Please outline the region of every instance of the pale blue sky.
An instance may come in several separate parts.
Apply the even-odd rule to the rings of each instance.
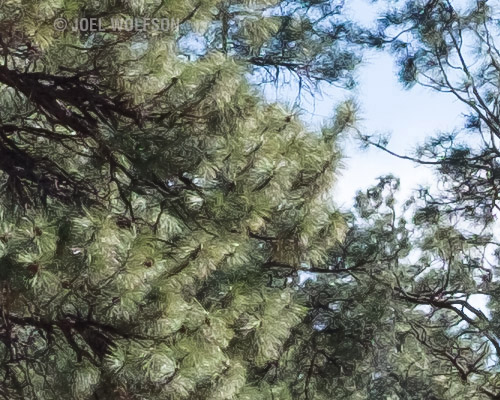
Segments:
[[[462,113],[466,110],[451,94],[439,93],[423,87],[416,86],[410,90],[403,90],[397,79],[397,73],[393,58],[388,54],[380,52],[371,52],[358,72],[359,85],[355,92],[355,97],[360,106],[359,118],[359,128],[365,134],[382,133],[391,133],[391,138],[388,148],[400,154],[411,153],[414,148],[428,137],[439,131],[450,131],[462,124]],[[349,205],[357,189],[365,188],[375,182],[377,177],[391,172],[400,178],[403,195],[407,195],[420,184],[425,185],[435,181],[431,170],[424,166],[418,166],[411,162],[399,159],[377,149],[360,150],[355,141],[345,142],[345,168],[336,186],[335,194],[339,205]],[[328,113],[332,106],[323,102],[316,107],[319,113]]]
[[[397,80],[397,69],[394,58],[388,53],[374,50],[365,52],[363,63],[356,73],[358,85],[354,92],[346,91],[333,87],[323,89],[323,96],[316,96],[314,103],[306,98],[300,104],[305,111],[302,117],[307,124],[313,128],[320,126],[321,122],[333,117],[336,104],[345,98],[354,97],[360,107],[359,118],[359,127],[364,134],[391,133],[390,149],[401,154],[408,154],[428,137],[440,131],[450,131],[463,124],[462,114],[466,109],[450,94],[436,92],[418,85],[409,90],[404,90]],[[413,189],[421,185],[431,184],[436,181],[430,169],[407,161],[401,160],[374,148],[360,150],[359,145],[353,140],[344,142],[344,169],[332,193],[336,203],[345,208],[350,206],[357,190],[366,188],[375,183],[378,176],[392,173],[401,179],[401,200],[407,198]],[[348,0],[346,4],[346,11],[353,21],[367,27],[375,25],[379,8],[387,6],[387,2],[372,2],[368,0]],[[283,101],[283,90],[275,92],[266,90],[269,98]],[[290,96],[291,103],[295,99],[296,93]],[[457,4],[462,5],[465,0],[460,0]]]
[[[438,132],[449,132],[458,127],[463,126],[463,113],[468,110],[450,93],[440,93],[418,85],[409,90],[404,90],[397,77],[397,69],[394,58],[386,52],[373,50],[365,53],[363,62],[356,72],[358,85],[354,91],[346,91],[335,87],[323,88],[321,95],[317,94],[313,100],[306,95],[302,99],[300,106],[304,111],[301,116],[305,123],[314,130],[333,117],[336,105],[341,101],[348,98],[354,98],[359,106],[359,128],[363,134],[390,133],[391,137],[388,147],[397,153],[410,155],[417,146]],[[345,210],[352,206],[356,191],[366,189],[377,182],[377,177],[392,173],[401,179],[401,189],[397,200],[404,201],[408,199],[413,189],[428,185],[435,188],[437,180],[430,168],[416,165],[409,161],[399,159],[375,148],[361,150],[358,143],[353,139],[343,142],[344,152],[344,165],[339,178],[331,193],[336,204]],[[368,26],[376,22],[377,8],[387,5],[387,2],[374,3],[368,0],[348,0],[346,6],[349,14],[356,23]],[[297,96],[297,88],[292,85],[274,88],[267,84],[264,92],[270,101],[293,104]],[[488,296],[477,294],[470,297],[472,304],[489,316]],[[301,281],[314,278],[314,274],[302,273]],[[458,0],[453,3],[459,7],[464,5],[468,0]]]
[[[359,128],[364,134],[383,133],[391,133],[391,138],[388,148],[400,154],[409,154],[418,145],[437,132],[448,132],[463,125],[462,113],[466,111],[465,106],[448,93],[440,93],[418,85],[409,90],[404,90],[397,77],[397,69],[394,58],[385,52],[371,51],[365,54],[364,61],[357,73],[358,85],[354,93],[343,92],[334,88],[327,89],[321,98],[317,98],[313,107],[306,107],[308,112],[312,112],[316,116],[304,115],[306,123],[316,126],[320,121],[333,116],[335,104],[344,98],[354,97],[360,107],[360,116]],[[431,169],[424,166],[418,166],[409,161],[401,160],[375,148],[361,150],[354,140],[344,142],[344,169],[332,192],[336,204],[345,208],[351,207],[356,190],[365,189],[375,183],[377,177],[391,173],[401,178],[401,192],[399,199],[403,201],[409,197],[412,190],[421,185],[435,186],[436,179]],[[347,7],[356,22],[368,25],[374,22],[377,14],[377,5],[366,0],[349,0]],[[471,299],[472,304],[478,307],[489,316],[486,295],[473,295]],[[459,4],[465,3],[461,0]]]
[[[334,110],[337,104],[344,99],[354,97],[361,108],[359,114],[360,121],[358,128],[365,134],[391,133],[390,149],[399,153],[410,153],[420,143],[438,131],[448,131],[461,124],[461,113],[465,110],[452,95],[435,92],[423,87],[416,86],[409,91],[403,90],[397,79],[397,73],[393,57],[385,52],[365,51],[363,64],[357,69],[358,87],[353,91],[347,91],[334,87],[323,87],[323,95],[317,94],[313,100],[306,94],[302,96],[300,105],[304,122],[312,129],[317,129],[321,124],[334,116]],[[375,183],[378,176],[392,173],[401,179],[401,194],[399,198],[403,200],[409,197],[412,189],[436,181],[429,168],[398,159],[374,148],[362,151],[354,140],[344,142],[344,166],[341,176],[332,191],[332,196],[336,204],[344,208],[349,208],[357,190],[366,188]],[[375,26],[378,13],[389,4],[397,5],[403,2],[391,1],[347,0],[344,10],[351,20],[366,27]],[[270,84],[262,86],[268,100],[292,105],[297,98],[298,88],[292,84],[274,86]],[[193,36],[188,36],[182,44],[203,52],[204,44]],[[469,0],[453,0],[454,4],[460,6]]]
[[[364,62],[358,72],[358,86],[355,92],[355,97],[360,106],[360,128],[363,133],[388,133],[392,136],[388,148],[400,154],[410,153],[428,137],[440,131],[450,131],[462,124],[462,114],[466,109],[450,93],[440,93],[418,85],[409,90],[404,90],[397,78],[397,69],[394,58],[385,52],[371,51],[365,55]],[[334,196],[339,205],[349,206],[356,191],[367,187],[375,182],[377,177],[391,172],[401,179],[401,198],[407,198],[411,191],[421,185],[432,185],[436,180],[430,168],[399,159],[374,148],[363,151],[352,141],[345,144],[345,168],[335,188]],[[352,0],[347,2],[347,13],[358,23],[368,27],[375,25],[378,12],[387,5],[387,1],[375,3],[365,0]],[[324,102],[316,109],[327,111],[331,106]],[[460,0],[458,4],[463,5],[464,1]]]
[[[450,93],[440,93],[418,85],[409,90],[404,90],[397,79],[397,69],[392,55],[379,51],[370,51],[365,54],[363,63],[357,72],[358,85],[354,91],[348,91],[333,87],[325,88],[313,99],[304,94],[300,106],[304,110],[301,116],[305,123],[314,130],[333,117],[336,105],[344,99],[354,98],[359,107],[358,118],[358,128],[365,134],[390,133],[391,137],[388,148],[400,154],[409,154],[428,137],[440,131],[448,132],[463,124],[462,113],[467,110]],[[392,173],[401,179],[401,199],[407,198],[413,189],[421,185],[431,184],[436,181],[430,168],[399,159],[375,148],[360,150],[358,141],[347,138],[343,144],[345,158],[339,179],[331,192],[338,206],[349,207],[357,190],[369,187],[376,182],[377,177]],[[274,88],[269,85],[264,92],[269,100],[292,104],[297,96],[297,88]]]

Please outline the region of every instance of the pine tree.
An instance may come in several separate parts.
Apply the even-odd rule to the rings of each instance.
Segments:
[[[496,19],[483,1],[459,14],[447,1],[412,2],[380,19],[380,31],[368,33],[356,29],[341,15],[342,6],[330,1],[112,1],[94,2],[49,0],[45,1],[5,1],[0,6],[0,354],[0,396],[7,399],[356,399],[495,399],[500,391],[495,365],[498,359],[498,286],[484,259],[495,240],[487,230],[471,233],[462,228],[467,221],[490,224],[496,204],[496,52],[491,31]],[[340,163],[339,136],[355,126],[355,106],[349,101],[338,106],[332,123],[319,132],[309,132],[291,109],[264,101],[254,84],[291,78],[313,92],[318,82],[352,87],[352,71],[361,59],[353,44],[391,46],[400,58],[405,85],[425,77],[437,89],[450,90],[472,108],[465,128],[485,139],[479,147],[456,146],[455,135],[436,138],[418,152],[419,161],[438,166],[445,188],[438,199],[426,190],[400,213],[394,201],[399,182],[392,176],[381,178],[379,185],[359,194],[352,214],[340,214],[328,196]],[[460,38],[478,36],[483,64],[478,70],[458,66],[469,80],[456,84],[452,58],[460,61]],[[166,18],[172,30],[114,30],[108,21],[115,17]],[[99,32],[72,31],[73,18],[102,18],[105,28]],[[491,319],[469,301],[472,294],[490,294]],[[411,35],[411,43],[388,35],[400,26]],[[387,143],[364,136],[365,141],[384,149]],[[62,17],[70,24],[64,33],[56,30]]]
[[[378,262],[391,272],[384,280],[391,288],[392,296],[404,305],[405,336],[423,346],[425,366],[440,382],[432,385],[432,398],[460,398],[495,399],[499,398],[498,364],[500,349],[498,343],[498,241],[496,237],[498,209],[498,96],[498,24],[497,5],[483,1],[456,4],[449,1],[432,0],[402,2],[379,17],[377,32],[359,32],[357,41],[392,50],[400,67],[399,79],[408,90],[417,84],[445,93],[465,106],[467,110],[463,127],[431,137],[412,156],[395,155],[418,164],[434,166],[441,190],[422,187],[408,203],[410,210],[395,226],[397,213],[394,209],[385,215],[380,209],[383,204],[380,188],[360,198],[364,208],[378,204],[376,209],[361,216],[361,227],[371,233],[372,246],[368,254],[360,254],[362,260],[379,253],[385,255]],[[419,386],[415,385],[416,371],[413,367],[393,380],[385,379],[380,382],[400,385],[413,377],[412,391],[419,394]],[[374,138],[360,133],[362,142],[392,153],[385,137]],[[479,295],[488,298],[487,310],[479,308],[473,298]],[[407,257],[409,250],[418,261],[409,264]],[[416,309],[424,313],[420,317],[410,316]],[[387,238],[392,232],[397,232],[399,237]],[[425,393],[416,398],[428,398],[431,394]],[[390,308],[397,308],[397,302],[391,301]],[[378,238],[384,238],[385,242],[377,245]],[[407,359],[413,359],[413,348]],[[378,219],[382,224],[375,230]]]
[[[499,351],[495,325],[471,299],[471,295],[488,293],[494,296],[498,284],[491,282],[492,274],[482,263],[486,255],[485,245],[492,240],[490,234],[474,235],[451,224],[445,215],[430,220],[422,214],[422,200],[408,200],[405,212],[399,211],[395,199],[400,182],[392,176],[382,177],[377,185],[357,195],[355,208],[348,220],[348,230],[344,240],[329,255],[330,267],[306,283],[302,295],[307,298],[308,315],[296,329],[294,351],[303,357],[295,357],[282,374],[292,376],[292,371],[300,371],[305,379],[290,382],[295,398],[334,399],[494,399],[498,392],[497,360]],[[497,305],[490,303],[494,313]]]
[[[346,224],[327,198],[341,156],[336,145],[338,135],[353,122],[352,105],[342,104],[333,123],[319,134],[308,132],[298,118],[279,105],[265,103],[245,78],[255,68],[272,68],[277,73],[286,70],[306,81],[349,82],[349,72],[359,60],[342,45],[347,26],[315,20],[318,10],[326,19],[340,12],[324,3],[289,2],[290,11],[278,13],[279,2],[95,2],[46,0],[2,3],[0,13],[0,104],[0,258],[0,341],[1,375],[0,396],[7,399],[246,399],[293,398],[288,378],[275,382],[267,376],[278,363],[292,332],[307,313],[297,297],[298,270],[318,268],[327,261],[328,250],[341,238]],[[179,20],[179,31],[142,31],[60,32],[54,29],[55,18],[108,18],[128,15]],[[197,40],[204,43],[202,54],[196,54],[188,46]]]
[[[460,7],[449,1],[420,1],[404,3],[380,16],[378,32],[364,34],[361,40],[382,46],[392,51],[400,68],[399,79],[408,89],[417,84],[439,92],[448,93],[450,100],[454,100],[465,107],[464,124],[453,131],[434,136],[419,148],[413,158],[414,162],[436,166],[444,189],[439,198],[432,198],[432,193],[422,193],[427,199],[428,205],[455,217],[487,225],[493,222],[494,214],[498,212],[498,141],[500,137],[498,113],[499,80],[498,19],[496,5],[490,5],[487,1],[467,2]],[[372,140],[373,144],[385,149],[384,141]]]

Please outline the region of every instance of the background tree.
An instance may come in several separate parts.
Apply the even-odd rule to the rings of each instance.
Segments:
[[[283,356],[282,367],[277,377],[290,380],[294,398],[315,399],[447,399],[460,398],[485,399],[498,397],[498,382],[497,371],[498,347],[495,324],[470,301],[473,294],[496,294],[497,282],[490,282],[491,272],[482,265],[486,246],[492,237],[487,235],[464,234],[445,217],[429,221],[420,214],[422,200],[408,201],[405,212],[399,211],[395,199],[399,186],[397,178],[390,176],[381,178],[378,185],[358,194],[352,216],[348,218],[348,230],[344,240],[329,253],[329,267],[316,271],[316,276],[305,283],[301,291],[309,310],[305,319],[294,329],[293,342],[288,349],[288,357]],[[296,378],[293,371],[299,371]]]
[[[425,165],[435,166],[439,184],[439,191],[422,187],[413,203],[412,224],[404,229],[414,231],[413,224],[420,232],[410,247],[419,260],[414,264],[415,274],[410,271],[402,273],[392,285],[399,298],[410,304],[424,306],[429,312],[413,333],[414,338],[430,351],[432,357],[449,362],[463,383],[477,387],[475,397],[498,398],[499,388],[496,376],[498,370],[497,287],[498,244],[494,235],[498,205],[497,175],[498,163],[498,52],[496,42],[498,38],[498,20],[495,7],[484,1],[470,2],[457,8],[451,1],[401,2],[379,18],[379,27],[376,32],[360,33],[359,40],[382,48],[390,48],[395,55],[400,66],[400,80],[409,89],[416,83],[441,92],[446,92],[462,103],[467,111],[464,126],[452,132],[432,137],[411,156],[396,154],[389,149],[387,138],[360,134],[363,143],[377,147],[395,156]],[[471,299],[476,294],[488,295],[490,300],[488,306],[491,316],[476,307]],[[439,314],[442,322],[435,321]]]
[[[498,17],[495,7],[489,5],[487,1],[471,1],[458,8],[448,1],[420,1],[402,3],[379,18],[379,31],[366,34],[362,40],[392,50],[401,68],[399,76],[402,83],[409,88],[416,83],[437,91],[448,93],[464,105],[466,112],[464,126],[460,129],[434,137],[418,149],[414,158],[405,157],[419,163],[436,166],[443,189],[441,196],[435,197],[429,192],[422,193],[430,207],[478,222],[492,223],[494,213],[498,211],[498,141],[500,137],[498,107],[499,53],[497,48],[498,34]],[[386,149],[386,140],[371,140],[373,145]]]

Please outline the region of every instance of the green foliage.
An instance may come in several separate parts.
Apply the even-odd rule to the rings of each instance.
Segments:
[[[304,12],[299,18],[277,14],[257,20],[277,4],[212,2],[81,2],[77,1],[9,2],[1,4],[0,33],[3,54],[0,69],[0,207],[0,262],[1,306],[0,339],[1,376],[0,397],[11,399],[183,399],[245,399],[292,398],[286,382],[272,384],[263,378],[263,371],[278,362],[292,331],[308,312],[298,300],[296,286],[283,287],[287,277],[275,269],[281,265],[295,266],[324,264],[329,249],[342,237],[344,222],[326,197],[341,157],[335,143],[350,121],[345,111],[322,136],[308,132],[300,121],[279,105],[264,103],[244,77],[255,66],[279,65],[307,79],[306,58],[331,44],[326,30],[312,34],[315,25]],[[107,17],[130,15],[181,19],[178,32],[58,32],[52,27],[56,17]],[[299,24],[294,32],[303,43],[285,57],[276,55],[289,33],[283,31],[290,22]],[[183,41],[193,35],[205,37],[204,55],[187,54]],[[336,81],[355,65],[355,56],[337,72],[314,72],[314,79]],[[307,55],[301,54],[306,42],[316,42]],[[208,28],[202,34],[192,31],[202,23]],[[322,48],[320,36],[328,40]]]
[[[421,204],[417,201],[403,214],[397,211],[394,198],[400,184],[393,176],[381,178],[378,185],[358,194],[354,215],[350,218],[348,232],[343,242],[329,254],[331,267],[304,285],[303,292],[309,306],[309,314],[297,330],[293,347],[289,351],[294,355],[285,363],[283,377],[298,369],[300,377],[292,382],[293,398],[392,399],[493,399],[497,388],[497,364],[499,350],[494,319],[490,319],[470,300],[473,294],[491,295],[493,299],[499,283],[491,281],[491,272],[481,262],[487,251],[484,246],[492,239],[487,235],[463,235],[444,218],[431,222],[410,223],[410,217]]]
[[[381,18],[379,32],[362,32],[343,18],[340,5],[327,1],[58,1],[13,1],[0,5],[0,396],[6,399],[246,399],[496,399],[500,390],[497,374],[499,343],[498,286],[488,252],[497,245],[488,230],[466,229],[468,221],[491,224],[497,199],[497,53],[490,28],[497,22],[483,1],[459,14],[447,1],[411,2]],[[432,139],[417,151],[418,158],[437,167],[446,189],[437,197],[424,189],[399,212],[395,198],[400,182],[392,176],[383,177],[375,187],[358,194],[353,212],[342,215],[328,197],[340,163],[338,137],[356,125],[356,101],[346,101],[337,107],[332,122],[319,133],[309,132],[295,115],[278,104],[265,103],[252,84],[292,77],[309,90],[320,82],[352,87],[352,71],[360,59],[354,45],[362,43],[380,47],[390,43],[402,65],[401,79],[408,87],[426,77],[434,89],[448,89],[472,109],[464,129],[482,136],[482,145],[474,147],[449,133]],[[56,18],[109,18],[127,16],[178,19],[180,28],[166,31],[126,31],[58,32],[53,25]],[[485,64],[474,70],[461,59],[463,32],[477,34]],[[491,317],[472,304],[472,295],[489,296]],[[398,27],[408,32],[409,43],[387,34]],[[382,137],[376,145],[384,149],[388,139]]]

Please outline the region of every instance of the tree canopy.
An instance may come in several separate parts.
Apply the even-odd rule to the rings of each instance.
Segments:
[[[449,2],[434,0],[402,4],[380,17],[380,27],[373,32],[355,26],[343,12],[343,4],[330,1],[108,1],[96,2],[47,0],[43,1],[4,1],[0,6],[0,396],[6,399],[249,399],[499,399],[497,368],[499,354],[495,238],[493,230],[497,205],[498,55],[494,42],[497,19],[484,1],[457,12]],[[401,81],[410,89],[414,82],[450,92],[471,109],[464,128],[469,141],[459,141],[455,133],[433,139],[408,160],[434,165],[445,189],[438,194],[424,188],[400,208],[395,199],[400,180],[393,176],[381,177],[378,184],[358,194],[353,211],[338,210],[330,193],[341,165],[340,137],[357,131],[363,142],[390,151],[386,141],[358,132],[355,101],[338,103],[330,123],[313,132],[293,111],[265,99],[257,85],[287,74],[313,93],[320,83],[351,88],[364,48],[372,46],[393,51],[402,68]],[[165,18],[175,22],[171,30],[115,30],[105,23],[99,31],[71,30],[74,18],[115,18]],[[463,41],[474,40],[480,61],[472,66]],[[489,295],[489,315],[474,305],[473,295]],[[61,17],[69,24],[65,32],[54,28]]]

